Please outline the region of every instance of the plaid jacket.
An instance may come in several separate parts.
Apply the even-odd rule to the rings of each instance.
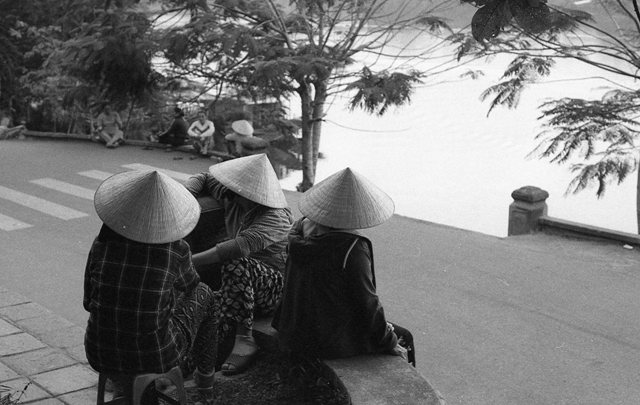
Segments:
[[[146,372],[165,372],[178,363],[178,350],[176,346],[176,326],[171,319],[178,292],[189,292],[198,285],[199,277],[192,264],[189,245],[182,240],[165,244],[144,244],[125,239],[101,241],[99,236],[94,242],[89,254],[85,272],[83,306],[90,313],[85,336],[85,348],[88,361],[93,368],[101,372],[130,374]]]

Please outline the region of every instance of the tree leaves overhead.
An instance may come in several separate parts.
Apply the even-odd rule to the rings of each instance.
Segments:
[[[390,74],[385,71],[376,74],[366,67],[362,70],[360,79],[348,85],[347,90],[356,90],[356,94],[352,98],[350,102],[350,107],[352,110],[359,107],[372,114],[382,115],[387,111],[390,106],[399,106],[409,102],[414,84],[421,82],[419,73],[414,71],[407,74],[395,72]]]
[[[549,58],[536,57],[532,57],[525,55],[520,55],[511,62],[503,74],[501,82],[488,88],[482,93],[480,98],[484,101],[491,96],[494,96],[492,100],[488,111],[487,116],[491,113],[494,108],[498,106],[505,106],[509,108],[513,108],[517,107],[522,92],[528,84],[535,82],[541,77],[548,76],[554,63],[553,59]]]
[[[558,11],[552,11],[548,6],[545,0],[484,0],[480,1],[464,0],[462,1],[479,7],[472,19],[472,35],[478,41],[482,42],[497,37],[508,25],[515,25],[527,33],[532,34],[550,33],[573,30],[576,26],[576,21],[585,21],[591,18],[591,15],[583,11],[558,8]]]
[[[576,175],[567,188],[567,193],[576,193],[586,188],[594,182],[598,185],[596,193],[598,197],[603,196],[609,183],[614,182],[620,183],[631,173],[638,169],[638,157],[635,141],[640,135],[640,124],[635,118],[640,112],[640,92],[616,90],[607,93],[599,100],[587,100],[572,98],[565,98],[548,102],[541,105],[542,114],[540,118],[545,121],[545,130],[536,137],[541,141],[533,154],[540,158],[546,158],[555,163],[567,163],[578,158],[586,162],[572,164],[571,169]]]
[[[508,21],[509,17],[506,11],[505,5],[507,0],[492,0],[485,3],[474,15],[471,22],[472,32],[473,37],[479,42],[496,37],[501,31]]]
[[[532,34],[537,34],[547,31],[550,25],[550,11],[546,4],[540,3],[534,6],[530,4],[532,0],[509,0],[509,9],[516,23],[525,31]]]

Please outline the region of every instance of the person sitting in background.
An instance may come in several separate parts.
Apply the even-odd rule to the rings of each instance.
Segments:
[[[272,166],[264,153],[231,160],[211,166],[207,172],[192,176],[185,185],[194,196],[209,195],[223,206],[226,232],[228,239],[203,252],[194,254],[193,261],[202,277],[206,277],[205,273],[216,271],[212,265],[217,265],[221,272],[221,328],[219,335],[221,341],[231,334],[234,325],[236,332],[231,353],[221,367],[223,374],[229,375],[243,372],[255,358],[258,348],[252,334],[254,315],[272,315],[280,297],[282,289],[282,273],[286,257],[287,236],[293,222],[293,217]]]
[[[110,105],[106,105],[103,110],[99,115],[97,119],[97,128],[96,130],[101,139],[105,142],[107,148],[115,148],[124,143],[124,138],[122,128],[122,121],[118,113],[112,109]]]
[[[252,137],[254,130],[251,124],[246,120],[236,120],[231,125],[232,133],[225,136],[225,140],[232,142],[233,146],[231,152],[235,156],[242,156],[244,151],[242,143],[243,140]]]
[[[196,226],[200,215],[200,207],[197,201],[180,183],[156,171],[145,170],[119,173],[105,180],[95,192],[94,205],[103,225],[89,252],[85,271],[83,306],[89,313],[85,337],[85,350],[89,364],[99,372],[116,375],[132,375],[142,373],[163,373],[178,365],[190,371],[190,361],[195,362],[194,378],[200,391],[207,393],[212,390],[216,351],[217,329],[220,307],[209,287],[201,282],[192,262],[189,245],[182,239]],[[115,385],[129,385],[130,381],[124,380]]]
[[[283,294],[272,323],[273,327],[278,330],[279,342],[284,351],[310,357],[327,358],[340,358],[363,354],[382,353],[397,355],[407,359],[407,347],[411,347],[410,360],[415,366],[412,336],[407,330],[387,322],[383,308],[377,295],[372,245],[370,240],[356,230],[376,226],[391,217],[394,211],[394,204],[390,197],[364,177],[347,168],[329,177],[301,195],[298,206],[304,216],[294,224],[290,233]]]
[[[215,130],[214,124],[209,120],[207,119],[205,111],[198,111],[198,119],[192,123],[188,130],[188,134],[193,141],[193,145],[197,152],[203,155],[207,155],[209,150],[214,148],[213,137]]]
[[[188,137],[188,126],[184,118],[184,112],[178,107],[174,107],[174,118],[169,128],[164,132],[156,136],[152,135],[150,140],[168,145],[168,148],[184,145]]]
[[[0,139],[8,139],[12,137],[16,136],[26,129],[25,125],[22,124],[14,127],[9,127],[11,120],[7,117],[3,117],[0,121]]]

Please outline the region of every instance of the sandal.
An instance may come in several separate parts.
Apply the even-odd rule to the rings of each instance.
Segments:
[[[243,372],[251,365],[257,354],[259,349],[252,336],[236,335],[235,339],[235,343],[232,351],[225,362],[222,366],[222,374],[227,376],[239,374]]]

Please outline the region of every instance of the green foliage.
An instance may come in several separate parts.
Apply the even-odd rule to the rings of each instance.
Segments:
[[[614,182],[621,183],[627,176],[638,168],[638,148],[636,143],[640,138],[640,124],[637,120],[640,110],[640,92],[616,90],[608,93],[600,100],[591,101],[571,98],[550,101],[541,106],[542,112],[541,119],[545,120],[545,131],[538,135],[540,143],[533,153],[540,158],[546,158],[555,163],[569,163],[573,160],[581,160],[585,162],[571,164],[571,170],[576,174],[568,188],[566,193],[575,193],[585,189],[594,182],[598,185],[596,193],[598,197],[604,195],[607,184]]]
[[[487,115],[488,116],[494,108],[501,105],[505,105],[511,108],[517,107],[521,95],[527,84],[535,82],[541,77],[548,76],[554,63],[552,58],[531,57],[527,55],[520,55],[513,60],[502,75],[503,81],[486,89],[481,95],[481,100],[485,100],[491,96],[494,96],[491,102]]]
[[[412,92],[414,84],[421,82],[419,72],[413,71],[407,74],[396,72],[390,74],[385,71],[376,74],[367,68],[363,68],[360,78],[347,86],[347,90],[357,90],[350,102],[350,107],[352,110],[359,107],[370,113],[374,114],[382,115],[387,111],[390,106],[399,106],[410,102],[410,96]]]
[[[480,1],[470,0],[462,0],[463,3],[469,3],[479,7],[472,19],[471,24],[473,38],[480,42],[495,38],[507,27],[511,25],[517,26],[528,34],[547,34],[573,30],[577,27],[576,21],[586,21],[591,18],[590,14],[579,11],[564,10],[560,8],[550,8],[545,0],[484,0]]]
[[[147,38],[151,24],[144,15],[130,10],[101,10],[96,12],[96,18],[89,23],[83,24],[75,36],[62,44],[59,52],[52,61],[59,64],[66,73],[98,88],[102,99],[117,101],[126,106],[131,101],[142,101],[157,87],[159,76],[152,71],[151,58],[155,50],[154,43]]]

